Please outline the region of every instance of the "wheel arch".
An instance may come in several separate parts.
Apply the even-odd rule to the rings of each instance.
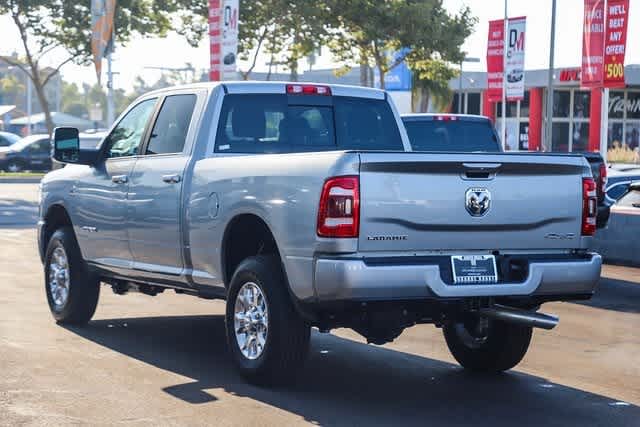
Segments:
[[[42,232],[41,246],[40,249],[41,254],[44,254],[53,233],[60,228],[66,226],[71,228],[74,238],[76,237],[72,222],[69,214],[64,206],[58,202],[49,206],[43,218],[44,220],[44,226]]]

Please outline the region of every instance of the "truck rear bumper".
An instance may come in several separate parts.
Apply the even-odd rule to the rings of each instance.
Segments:
[[[547,261],[530,261],[527,278],[521,283],[502,283],[487,285],[455,285],[446,283],[442,278],[439,265],[411,265],[403,264],[369,265],[362,259],[317,259],[315,266],[315,290],[319,302],[354,300],[386,300],[441,297],[448,298],[503,296],[528,296],[590,294],[594,292],[599,280],[602,261],[601,256],[595,253],[589,253],[585,258]]]

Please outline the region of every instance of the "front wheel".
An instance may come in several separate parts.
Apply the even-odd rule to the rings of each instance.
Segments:
[[[528,349],[532,335],[532,327],[516,325],[496,320],[476,317],[470,314],[466,319],[450,323],[444,326],[443,331],[448,348],[456,360],[466,369],[477,372],[501,372],[515,367],[524,357]]]
[[[308,352],[310,333],[310,328],[297,313],[290,299],[278,259],[270,256],[257,256],[248,258],[239,265],[231,281],[227,298],[226,311],[226,330],[229,349],[234,363],[244,377],[250,382],[258,384],[280,384],[292,380],[303,364]]]
[[[85,324],[91,319],[95,311],[99,296],[99,283],[98,279],[89,274],[81,254],[71,227],[64,227],[54,232],[48,243],[45,255],[45,290],[51,313],[58,323],[67,324]]]
[[[24,170],[23,164],[21,162],[12,160],[7,165],[7,171],[12,173],[16,173],[21,172]]]

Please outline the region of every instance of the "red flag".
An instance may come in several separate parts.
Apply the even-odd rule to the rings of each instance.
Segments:
[[[607,6],[607,13],[604,49],[604,87],[614,88],[625,86],[624,69],[624,61],[625,57],[629,6],[629,0],[609,0]]]
[[[604,0],[584,0],[584,16],[583,39],[582,61],[581,76],[581,85],[584,87],[600,87],[603,82],[603,65],[604,61],[603,57],[605,24]]]
[[[502,97],[504,60],[503,61],[504,49],[504,20],[495,20],[489,22],[489,27],[487,53],[487,67],[488,85],[487,96],[491,102],[496,102],[501,101]]]

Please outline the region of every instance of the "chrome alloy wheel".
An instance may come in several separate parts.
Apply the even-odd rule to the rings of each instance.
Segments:
[[[52,253],[49,263],[49,270],[48,279],[51,297],[56,308],[62,308],[66,303],[69,295],[70,279],[70,273],[67,255],[63,247],[61,246],[57,246]]]
[[[234,330],[237,343],[242,353],[247,359],[254,360],[261,356],[264,350],[268,334],[268,310],[267,301],[261,289],[253,282],[247,282],[242,286],[237,295],[234,308]]]

